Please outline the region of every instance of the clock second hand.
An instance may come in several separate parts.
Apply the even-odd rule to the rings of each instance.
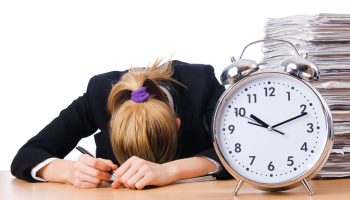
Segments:
[[[283,135],[286,135],[283,132],[279,131],[272,127],[271,127],[266,123],[254,115],[252,113],[250,116],[251,118],[243,116],[246,118],[252,121],[256,122],[258,123],[249,122],[248,120],[248,123],[254,125],[266,128],[271,131],[272,130]]]

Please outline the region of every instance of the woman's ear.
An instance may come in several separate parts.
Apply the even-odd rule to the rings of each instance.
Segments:
[[[179,129],[181,125],[181,121],[180,118],[176,118],[176,125],[178,129]]]

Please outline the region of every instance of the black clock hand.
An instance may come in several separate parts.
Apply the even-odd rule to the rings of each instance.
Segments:
[[[269,126],[269,125],[254,115],[252,114],[251,113],[250,117],[257,122],[262,125],[264,125],[262,126],[268,128]]]
[[[275,129],[271,129],[274,131],[283,135],[286,135],[284,133]]]
[[[248,121],[248,123],[254,125],[266,128],[268,128],[264,126],[264,125],[252,122]]]
[[[253,122],[248,121],[248,123],[254,125],[266,128],[268,128],[268,126],[269,125],[265,124],[264,125],[251,118],[244,116],[246,119],[253,121]],[[256,122],[258,123],[255,123]]]
[[[274,128],[286,123],[299,118],[308,114],[307,112],[304,112],[299,115],[289,119],[277,124],[272,126],[272,128]]]
[[[254,125],[262,127],[267,128],[270,126],[265,123],[266,125],[256,123],[248,121],[248,123]],[[273,128],[270,130],[272,130],[283,135],[286,135],[284,133]],[[251,120],[253,120],[247,117],[246,118]]]

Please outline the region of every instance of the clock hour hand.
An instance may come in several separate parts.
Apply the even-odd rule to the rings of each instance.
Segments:
[[[262,125],[264,126],[262,127],[268,128],[269,126],[269,125],[254,115],[252,114],[251,113],[250,117],[257,122]]]
[[[299,118],[304,116],[308,114],[307,112],[304,112],[299,115],[289,119],[277,124],[272,126],[272,128],[274,128],[286,123],[290,122],[291,121]]]
[[[246,118],[250,120],[253,120],[259,123],[256,123],[248,121],[248,123],[254,125],[266,128],[269,130],[271,129],[272,130],[283,135],[285,135],[284,133],[273,128],[272,128],[267,124],[255,116],[254,115],[250,115],[250,117],[253,119],[251,119],[247,117]],[[261,122],[263,123],[260,123]]]

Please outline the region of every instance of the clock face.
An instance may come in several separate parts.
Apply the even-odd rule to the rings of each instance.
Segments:
[[[325,148],[332,132],[329,123],[330,119],[322,102],[316,93],[306,84],[298,79],[282,73],[259,73],[242,80],[232,87],[225,93],[217,107],[213,126],[215,139],[219,150],[225,161],[239,176],[251,181],[266,184],[276,184],[289,182],[299,178],[309,172],[315,165],[320,164],[320,160],[325,154]]]

